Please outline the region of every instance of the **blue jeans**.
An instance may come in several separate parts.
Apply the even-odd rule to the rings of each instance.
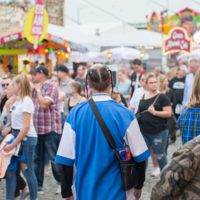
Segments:
[[[33,168],[33,161],[35,149],[37,141],[37,138],[35,137],[31,137],[25,136],[23,140],[24,147],[23,147],[26,159],[20,163],[23,163],[26,167],[26,169],[22,171],[27,181],[30,193],[30,199],[33,200],[37,199],[37,181]],[[12,198],[10,198],[10,195],[14,197],[16,186],[16,172],[17,168],[14,170],[7,170],[6,177],[6,181],[7,199],[12,200]],[[12,133],[16,138],[19,132],[19,131],[16,131]],[[14,194],[13,192],[14,189]]]
[[[142,134],[149,150],[150,152],[150,147],[152,147],[154,153],[159,165],[161,170],[162,170],[167,163],[167,157],[165,151],[166,146],[168,137],[168,129],[165,130],[160,132],[156,134]],[[148,158],[146,161],[146,169],[148,165]]]
[[[50,133],[43,135],[38,135],[38,142],[36,146],[35,153],[34,164],[34,168],[38,183],[38,187],[43,187],[44,175],[45,157],[45,153],[46,151],[48,155],[51,162],[52,167],[53,175],[56,181],[60,184],[61,169],[61,165],[55,162],[55,158],[57,153],[59,143],[58,140],[58,134],[57,134],[54,132],[50,132]]]
[[[17,170],[17,168],[13,170],[7,170],[6,173],[5,177],[6,179],[6,200],[13,200],[14,198],[16,188],[17,180],[16,174]]]

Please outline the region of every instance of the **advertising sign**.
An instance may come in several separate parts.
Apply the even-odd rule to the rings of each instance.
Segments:
[[[192,42],[190,38],[189,39],[187,32],[182,28],[178,27],[173,29],[169,32],[169,34],[168,38],[164,39],[163,42],[163,55],[165,55],[176,52],[182,51],[190,54],[192,50]]]
[[[47,12],[44,8],[44,11],[42,6],[36,7],[36,6],[32,8],[27,15],[25,22],[24,29],[25,35],[28,41],[33,44],[35,43],[35,38],[38,37],[38,39],[37,43],[45,38],[48,24],[49,20]],[[33,33],[35,34],[32,34]]]
[[[2,45],[8,43],[12,42],[13,41],[19,40],[22,36],[22,34],[20,33],[16,33],[9,35],[1,38],[0,44]]]
[[[198,29],[198,31],[197,29],[193,35],[193,39],[196,44],[200,44],[200,29]]]
[[[32,35],[38,36],[41,36],[43,32],[44,15],[44,9],[45,11],[44,5],[41,0],[37,0],[35,8],[34,19],[33,18],[32,33],[31,31]]]

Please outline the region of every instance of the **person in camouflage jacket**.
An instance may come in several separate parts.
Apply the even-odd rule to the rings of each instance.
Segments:
[[[188,142],[181,147],[173,154],[172,159],[164,168],[162,171],[160,178],[153,188],[151,195],[151,200],[200,200],[200,136],[197,136],[192,140]]]

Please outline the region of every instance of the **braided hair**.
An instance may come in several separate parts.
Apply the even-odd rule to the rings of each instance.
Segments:
[[[98,91],[100,92],[105,90],[109,86],[110,82],[110,78],[112,81],[112,92],[113,90],[113,82],[112,71],[105,65],[99,64],[95,64],[97,65],[93,65],[93,67],[88,70],[86,77],[86,80],[87,96],[88,99],[88,85],[87,81],[89,80],[90,83],[92,87],[93,88]]]

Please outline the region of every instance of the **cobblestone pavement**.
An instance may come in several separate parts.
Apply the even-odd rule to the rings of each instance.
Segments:
[[[60,195],[56,195],[54,194],[57,188],[57,184],[54,179],[52,175],[52,173],[50,173],[50,175],[46,177],[45,176],[44,187],[44,193],[43,195],[39,195],[39,200],[60,200],[62,199]],[[158,179],[158,177],[151,177],[152,168],[153,168],[151,160],[151,158],[149,158],[149,166],[147,172],[145,185],[143,189],[141,200],[149,200],[150,198],[151,190],[153,186]],[[181,139],[182,138],[178,137],[176,143],[172,145],[169,146],[168,151],[168,159],[169,161],[174,151],[181,146]],[[5,200],[6,193],[5,190],[5,180],[2,180],[0,183],[0,200]]]

